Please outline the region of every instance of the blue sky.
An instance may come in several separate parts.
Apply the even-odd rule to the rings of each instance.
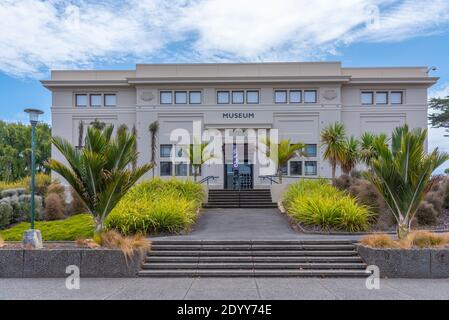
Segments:
[[[1,0],[0,5],[0,102],[1,119],[11,121],[24,121],[23,108],[36,107],[45,110],[44,120],[49,122],[51,98],[49,92],[37,80],[49,78],[49,69],[93,68],[106,69],[134,68],[135,63],[166,62],[312,61],[323,60],[342,61],[343,66],[435,66],[439,69],[431,74],[441,78],[438,84],[429,90],[430,96],[443,96],[449,93],[449,0],[426,1],[410,0],[317,0],[313,2],[302,0],[194,0],[127,0],[123,1],[59,0],[42,1],[38,0]],[[449,138],[443,138],[444,130],[430,129],[430,147],[438,146],[449,151]]]

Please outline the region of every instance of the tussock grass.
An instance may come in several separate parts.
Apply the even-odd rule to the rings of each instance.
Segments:
[[[399,246],[398,242],[397,242],[391,238],[388,234],[371,234],[373,235],[368,235],[362,238],[360,242],[363,245],[375,248],[398,248]]]
[[[151,247],[150,241],[146,239],[143,235],[139,234],[131,236],[124,237],[118,232],[114,230],[110,230],[101,234],[101,245],[108,248],[113,249],[117,249],[121,250],[124,254],[126,258],[132,258],[136,251],[142,255],[146,253]]]
[[[435,248],[444,247],[449,245],[449,234],[440,234],[434,233],[427,231],[414,231],[410,232],[406,238],[402,240],[393,240],[390,236],[386,234],[382,234],[368,235],[361,239],[360,243],[363,245],[375,248],[399,248],[403,249],[422,248]]]

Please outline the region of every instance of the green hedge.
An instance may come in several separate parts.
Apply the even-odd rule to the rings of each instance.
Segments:
[[[145,234],[163,232],[176,233],[189,228],[195,221],[204,196],[203,190],[201,185],[191,181],[173,180],[162,180],[157,178],[139,184],[132,188],[113,210],[106,221],[106,228],[111,229],[115,229],[125,235],[129,234],[140,233]]]
[[[369,222],[372,215],[371,210],[366,206],[357,203],[357,199],[334,187],[325,180],[302,180],[289,186],[284,196],[283,203],[287,211],[287,214],[302,224],[310,226],[318,226],[322,229],[327,230],[341,230],[353,232],[366,230],[369,226]]]

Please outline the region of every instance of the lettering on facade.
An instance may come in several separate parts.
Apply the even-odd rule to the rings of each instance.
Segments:
[[[253,113],[241,113],[237,112],[235,113],[223,113],[222,115],[223,119],[253,119],[255,118],[255,114]]]

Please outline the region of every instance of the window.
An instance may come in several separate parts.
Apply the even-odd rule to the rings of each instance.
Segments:
[[[301,97],[302,99],[301,91],[299,90],[291,90],[289,93],[289,97],[290,103],[301,103],[302,101]]]
[[[187,154],[186,150],[184,146],[178,146],[178,144],[175,148],[175,151],[176,157],[181,158],[186,157],[187,155]]]
[[[176,91],[175,94],[175,104],[187,104],[187,92],[185,91]]]
[[[189,103],[192,104],[201,104],[202,101],[201,96],[201,92],[199,91],[190,91],[189,94]]]
[[[100,94],[91,94],[90,97],[90,106],[93,107],[101,107],[102,105],[102,95]]]
[[[391,92],[390,96],[391,104],[402,104],[403,102],[403,93],[398,91],[399,92]]]
[[[246,99],[248,104],[258,104],[259,102],[259,91],[247,91],[247,95]]]
[[[172,98],[172,92],[170,91],[161,91],[160,94],[160,103],[163,104],[171,104],[173,103]]]
[[[171,157],[172,145],[161,145],[160,148],[160,157]]]
[[[76,106],[79,107],[87,107],[87,95],[85,94],[76,94],[75,98],[76,102]]]
[[[275,93],[275,103],[287,103],[287,91],[285,90],[276,90]]]
[[[105,94],[104,97],[104,105],[107,106],[116,106],[116,94]]]
[[[160,176],[172,176],[172,162],[171,162],[163,161],[165,162],[160,162]]]
[[[305,148],[305,152],[307,157],[316,157],[317,155],[317,145],[315,144],[307,144]]]
[[[178,163],[176,164],[175,165],[175,175],[178,176],[187,176],[187,171],[188,167],[187,164],[183,163]]]
[[[290,175],[302,175],[302,161],[290,161]]]
[[[229,91],[218,91],[217,94],[217,103],[220,104],[229,104],[230,102]]]
[[[376,104],[388,104],[388,92],[376,92]]]
[[[317,101],[317,94],[316,90],[305,90],[304,93],[304,102],[307,103],[316,103]]]
[[[232,103],[235,104],[243,104],[244,102],[244,91],[232,91]]]
[[[315,161],[305,161],[305,175],[308,176],[312,176],[317,175],[317,162]]]
[[[364,105],[372,105],[373,103],[373,92],[362,92],[361,95],[361,103]]]

